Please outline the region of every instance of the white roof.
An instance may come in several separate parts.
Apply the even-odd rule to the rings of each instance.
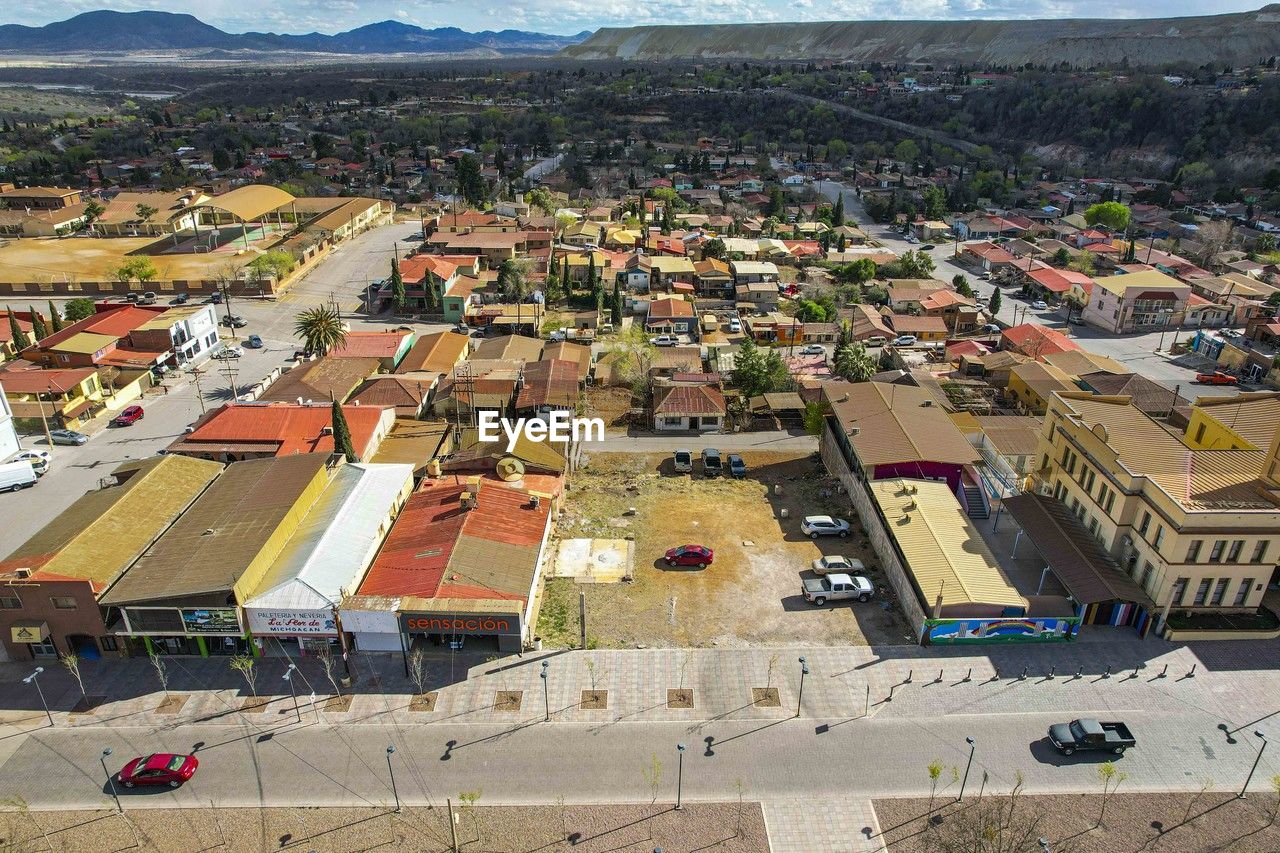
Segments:
[[[779,271],[777,266],[771,262],[747,261],[731,261],[730,266],[735,275],[760,274],[768,274],[777,275]]]
[[[721,238],[724,243],[727,252],[739,252],[745,254],[754,254],[759,251],[759,244],[756,239],[727,237]]]
[[[246,602],[244,607],[297,610],[330,608],[342,599],[344,587],[352,592],[377,554],[394,508],[412,489],[413,466],[408,464],[349,464],[342,467],[310,510]]]

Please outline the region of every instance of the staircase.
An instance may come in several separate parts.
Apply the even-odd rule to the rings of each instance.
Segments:
[[[985,519],[989,517],[989,510],[982,497],[981,486],[967,483],[962,483],[967,513],[970,518]]]

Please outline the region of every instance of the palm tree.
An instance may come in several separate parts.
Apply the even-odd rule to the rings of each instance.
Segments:
[[[345,333],[339,313],[327,304],[303,311],[296,316],[294,329],[295,333],[304,342],[306,350],[319,355],[324,355],[345,342]]]
[[[518,303],[523,301],[529,292],[529,283],[525,269],[519,262],[509,259],[500,264],[497,280],[499,290],[503,301],[507,303]]]

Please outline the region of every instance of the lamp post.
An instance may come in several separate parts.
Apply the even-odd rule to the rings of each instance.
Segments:
[[[1266,736],[1261,731],[1255,730],[1253,734],[1261,740],[1261,745],[1256,755],[1253,764],[1242,788],[1237,798],[1245,798],[1247,789],[1249,785],[1268,743]]]
[[[401,809],[392,762],[392,756],[396,751],[393,745],[386,746],[386,758],[388,767],[389,775],[395,801],[395,813],[400,813]]]
[[[966,737],[966,742],[969,746],[970,750],[966,768],[957,800],[958,803],[962,801],[975,750],[975,742],[974,737]]]
[[[809,669],[806,660],[805,656],[800,656],[798,660],[801,666],[800,679],[795,717],[799,717],[801,712],[801,707],[805,677],[809,673]]]
[[[674,808],[676,810],[682,810],[682,779],[683,757],[686,747],[684,743],[677,743],[678,759],[677,794],[677,799]]]
[[[295,664],[290,663],[286,672],[283,677],[289,684],[294,705],[297,722],[301,723],[300,709],[298,704],[295,686],[292,680],[292,675],[297,669]]]
[[[548,674],[549,662],[544,660],[541,665],[542,668],[540,673],[544,694],[544,722],[549,722]]]
[[[106,766],[105,759],[113,753],[113,749],[110,746],[102,750],[100,758],[100,762],[106,776],[111,793],[115,802],[116,808],[118,813],[122,814],[123,812],[118,793],[112,775]]]
[[[47,715],[50,727],[54,727],[54,723],[48,706],[37,678],[45,671],[43,667],[37,666],[33,673],[23,679],[23,683],[34,685],[36,688],[43,707]]]

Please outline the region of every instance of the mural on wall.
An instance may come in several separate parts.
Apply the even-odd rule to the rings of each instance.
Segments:
[[[1080,620],[1074,617],[1064,618],[953,619],[926,619],[924,644],[1049,642],[1069,641],[1077,631]]]

